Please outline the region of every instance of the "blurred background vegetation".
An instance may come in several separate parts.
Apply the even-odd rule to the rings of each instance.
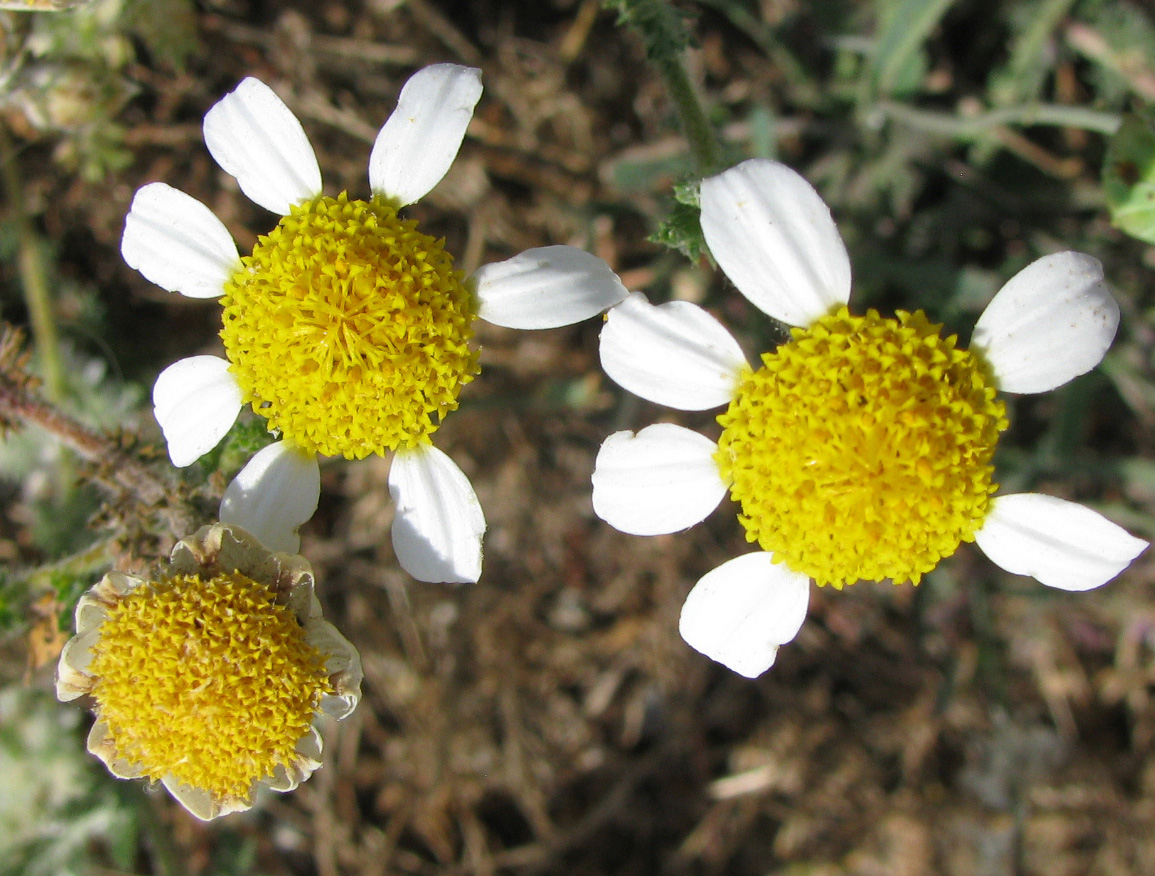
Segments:
[[[815,595],[808,624],[766,677],[750,683],[695,655],[676,635],[680,601],[700,574],[746,546],[727,513],[681,535],[642,540],[614,532],[591,515],[588,474],[605,434],[672,415],[621,394],[599,372],[595,324],[538,333],[481,330],[483,372],[441,433],[476,484],[489,520],[485,576],[474,588],[417,585],[396,568],[388,538],[387,459],[324,465],[322,508],[302,533],[329,616],[363,652],[367,697],[352,719],[327,729],[327,765],[299,792],[206,827],[142,785],[114,781],[83,749],[89,716],[52,698],[52,672],[78,595],[110,567],[141,571],[212,514],[224,486],[262,436],[260,424],[244,417],[220,452],[180,473],[169,466],[147,399],[157,372],[179,356],[219,350],[219,309],[162,292],[122,264],[118,237],[134,190],[161,179],[209,203],[245,250],[273,224],[210,160],[199,133],[203,112],[247,74],[268,81],[299,115],[316,147],[329,191],[365,195],[368,148],[410,71],[440,60],[481,66],[487,90],[451,176],[410,212],[447,241],[464,271],[535,245],[572,242],[605,257],[635,290],[702,302],[736,329],[751,354],[784,337],[697,255],[692,181],[752,155],[777,157],[806,174],[830,204],[852,255],[855,308],[923,309],[966,341],[978,313],[1003,282],[1041,254],[1075,248],[1101,258],[1124,315],[1118,338],[1101,368],[1046,396],[1011,399],[1012,426],[996,458],[1004,490],[1038,489],[1087,503],[1148,540],[1155,532],[1155,14],[1144,0],[700,0],[671,6],[647,0],[91,0],[44,12],[16,0],[0,11],[0,319],[0,809],[0,874],[687,873],[764,874],[1149,874],[1155,871],[1155,563],[1146,555],[1100,592],[1064,595],[1002,573],[966,547],[917,588],[869,585]],[[669,77],[684,75],[719,142],[715,156],[689,149]],[[685,414],[678,421],[710,430],[710,416]]]

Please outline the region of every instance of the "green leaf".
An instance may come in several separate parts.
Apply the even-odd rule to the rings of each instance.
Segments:
[[[1113,224],[1122,231],[1148,243],[1155,243],[1155,118],[1148,114],[1135,113],[1126,117],[1121,127],[1109,143],[1103,167],[1103,186]]]
[[[129,0],[124,7],[123,16],[124,26],[136,34],[144,43],[152,55],[162,62],[178,70],[183,70],[188,58],[202,51],[197,33],[196,9],[192,0]]]
[[[1008,24],[1014,34],[1010,44],[1010,56],[1006,64],[992,74],[988,91],[992,103],[999,105],[1010,105],[1039,98],[1048,75],[1054,66],[1053,52],[1048,49],[1056,31],[1076,0],[1039,0],[1035,4],[1016,6],[1009,10]]]
[[[694,42],[686,24],[688,13],[676,8],[664,0],[603,0],[603,6],[618,13],[618,23],[632,26],[642,38],[648,58],[659,63],[678,62],[683,51]]]
[[[222,471],[231,476],[247,463],[256,452],[276,440],[274,435],[268,431],[267,422],[264,418],[241,416],[221,442],[198,461],[199,470],[206,473],[216,471]]]
[[[706,247],[700,224],[700,210],[696,205],[685,203],[679,200],[672,208],[668,216],[650,238],[651,241],[679,251],[693,262],[697,261]]]
[[[873,59],[875,85],[880,95],[891,96],[915,90],[926,69],[926,60],[921,47],[955,0],[898,0],[883,5],[887,7],[883,12],[881,28]]]

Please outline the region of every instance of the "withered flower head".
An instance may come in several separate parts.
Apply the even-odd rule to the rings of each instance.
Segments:
[[[271,552],[240,527],[216,523],[177,543],[167,569],[151,580],[111,571],[81,598],[76,608],[76,635],[64,646],[55,686],[61,702],[88,696],[96,718],[87,746],[117,777],[159,780],[188,811],[203,821],[250,808],[259,785],[281,792],[292,790],[320,766],[322,741],[314,723],[321,713],[343,719],[359,702],[362,671],[358,652],[321,614],[310,565],[300,556]]]

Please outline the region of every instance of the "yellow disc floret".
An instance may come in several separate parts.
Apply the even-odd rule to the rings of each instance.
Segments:
[[[93,690],[98,717],[105,722],[119,758],[137,766],[153,781],[169,776],[219,797],[249,797],[254,782],[273,775],[277,767],[293,763],[295,746],[308,732],[323,693],[331,692],[322,654],[306,640],[304,630],[289,607],[278,602],[272,589],[235,572],[203,580],[197,575],[182,575],[143,584],[109,609],[88,670],[96,680]]]
[[[271,233],[263,237],[225,285],[222,340],[245,401],[288,441],[303,451],[357,458],[427,442],[445,414],[457,407],[458,393],[478,372],[477,352],[469,348],[476,305],[441,241],[417,231],[415,221],[401,220],[387,200],[350,201],[344,193],[337,199],[321,196],[294,207]]]
[[[921,311],[886,320],[873,310],[863,317],[851,316],[845,307],[805,328],[795,328],[790,341],[762,357],[763,366],[742,375],[734,399],[718,420],[724,428],[716,458],[723,476],[728,480],[748,537],[793,570],[838,588],[861,579],[916,582],[963,541],[971,541],[985,518],[994,488],[991,462],[999,432],[1007,427],[1004,404],[998,400],[988,368],[972,353],[957,349],[955,336],[943,338]]]

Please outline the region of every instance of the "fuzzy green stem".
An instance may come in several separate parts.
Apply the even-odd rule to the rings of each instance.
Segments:
[[[715,134],[686,70],[684,61],[685,51],[692,41],[681,13],[664,0],[603,0],[604,5],[619,12],[619,23],[629,24],[642,39],[648,57],[664,78],[669,94],[677,109],[698,176],[704,176],[720,171],[720,151]]]
[[[137,807],[138,823],[142,830],[144,840],[157,873],[161,876],[183,876],[188,872],[181,855],[172,839],[170,826],[163,821],[158,812],[160,798],[146,793],[143,785],[138,785],[138,803]]]
[[[3,182],[5,192],[19,236],[19,248],[18,263],[24,295],[29,314],[45,395],[50,401],[59,402],[64,396],[64,375],[60,353],[59,338],[40,243],[27,217],[23,188],[16,155],[7,131],[0,125],[0,162],[3,168]]]
[[[0,642],[27,635],[34,604],[43,596],[54,592],[53,578],[63,575],[70,579],[86,579],[95,580],[113,565],[120,547],[114,535],[96,542],[78,553],[25,572],[17,571],[0,578],[0,596],[4,609],[16,619],[12,625],[5,624],[0,630]],[[0,684],[9,684],[16,681],[24,667],[14,662],[0,666]]]
[[[682,125],[694,162],[696,174],[701,178],[720,171],[720,150],[711,124],[692,84],[684,65],[680,59],[661,60],[657,65],[665,80],[669,94],[677,108]]]

